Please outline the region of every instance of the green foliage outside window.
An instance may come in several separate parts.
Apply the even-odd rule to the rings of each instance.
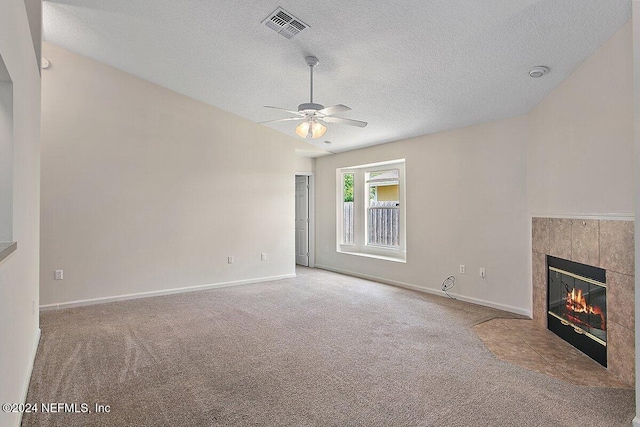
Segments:
[[[343,183],[344,187],[343,192],[344,198],[344,202],[354,202],[354,174],[350,173],[346,173],[348,174],[343,174]],[[376,193],[377,195],[377,188],[372,185],[369,189],[369,195],[371,200],[373,201],[377,200]]]

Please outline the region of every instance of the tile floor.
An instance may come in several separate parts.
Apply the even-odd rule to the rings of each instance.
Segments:
[[[603,367],[548,330],[542,329],[529,319],[510,319],[496,318],[474,326],[474,330],[490,351],[501,360],[577,385],[617,388],[633,388],[612,374]]]

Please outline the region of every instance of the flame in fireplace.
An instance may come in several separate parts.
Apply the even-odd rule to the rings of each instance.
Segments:
[[[605,316],[601,308],[597,306],[592,306],[588,304],[580,289],[576,290],[574,287],[570,292],[567,293],[566,306],[570,319],[575,323],[577,323],[602,330],[606,330],[605,320]],[[587,320],[590,316],[584,316],[587,315],[592,315],[599,316],[599,321],[592,322],[596,324],[592,324]]]

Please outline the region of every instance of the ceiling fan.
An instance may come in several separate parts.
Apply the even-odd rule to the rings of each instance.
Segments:
[[[297,111],[271,106],[265,106],[265,108],[270,108],[284,111],[296,115],[292,117],[261,122],[259,123],[268,123],[290,121],[302,121],[302,123],[296,127],[296,134],[304,138],[318,138],[324,135],[327,129],[321,122],[333,123],[349,125],[360,127],[365,127],[367,122],[337,117],[333,115],[351,110],[350,108],[342,104],[339,104],[325,108],[324,106],[313,102],[313,68],[318,65],[319,61],[315,56],[309,56],[305,58],[307,64],[310,68],[310,102],[306,103],[300,104]]]

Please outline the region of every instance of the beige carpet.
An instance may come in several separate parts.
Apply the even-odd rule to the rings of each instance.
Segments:
[[[42,336],[29,389],[28,402],[70,402],[110,405],[111,413],[82,413],[24,414],[23,426],[220,426],[224,425],[311,426],[629,426],[634,414],[634,392],[630,390],[577,386],[496,359],[471,329],[474,324],[508,313],[322,271],[300,268],[297,279],[106,304],[41,314]]]

